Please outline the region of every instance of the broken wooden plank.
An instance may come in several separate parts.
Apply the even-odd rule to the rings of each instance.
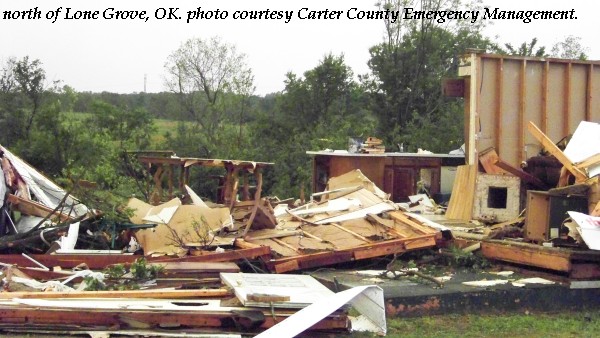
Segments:
[[[542,181],[536,177],[520,169],[519,169],[500,159],[495,162],[495,165],[509,173],[520,178],[522,180],[533,185],[537,188],[544,190],[549,187]]]
[[[499,161],[499,157],[494,148],[488,148],[480,153],[479,158],[479,162],[482,166],[484,170],[487,174],[497,174],[502,175],[507,173],[499,167],[494,164]]]
[[[564,272],[570,272],[572,267],[571,260],[571,255],[566,251],[561,250],[557,248],[548,248],[537,245],[527,245],[523,243],[519,244],[511,243],[506,243],[499,241],[483,241],[481,248],[483,254],[486,258],[514,263]]]
[[[587,175],[577,168],[556,145],[556,144],[549,139],[534,123],[530,121],[528,125],[528,130],[542,145],[550,154],[554,155],[559,162],[575,177],[577,182],[585,181],[587,179]]]
[[[54,216],[58,218],[62,222],[75,219],[74,217],[66,213],[59,212],[52,209],[40,203],[30,200],[22,198],[18,196],[12,194],[8,194],[8,201],[18,210],[24,215],[28,215],[42,217]]]

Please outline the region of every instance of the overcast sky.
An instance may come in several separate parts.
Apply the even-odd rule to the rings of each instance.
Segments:
[[[49,80],[59,80],[79,91],[131,93],[144,91],[144,76],[148,93],[164,91],[164,64],[169,54],[178,48],[182,42],[194,37],[206,38],[217,35],[225,41],[236,45],[239,52],[244,52],[255,77],[256,93],[262,95],[283,90],[284,75],[289,71],[299,74],[315,67],[326,53],[344,54],[346,62],[356,74],[367,73],[368,48],[383,40],[383,23],[378,20],[351,20],[346,18],[347,11],[353,8],[363,11],[375,10],[375,0],[306,0],[300,1],[224,0],[186,1],[179,0],[117,1],[22,0],[18,1],[0,0],[0,62],[12,57],[21,58],[25,56],[41,60]],[[486,5],[504,10],[575,10],[576,20],[551,20],[526,23],[516,20],[497,20],[484,32],[491,37],[498,36],[498,41],[516,44],[538,37],[541,45],[551,46],[568,35],[580,36],[590,59],[600,59],[600,40],[598,36],[600,2],[579,0],[564,1],[484,0]],[[75,11],[100,11],[100,17],[104,10],[111,7],[117,10],[130,10],[147,11],[148,21],[104,19],[92,20],[66,19],[66,9],[70,7],[70,16],[75,15]],[[245,10],[293,11],[293,18],[287,23],[283,20],[249,20],[233,19],[234,12]],[[342,11],[340,19],[300,20],[297,13],[302,9]],[[187,20],[187,12],[195,10],[199,5],[203,11],[228,11],[228,18],[223,20]],[[27,10],[36,6],[41,13],[41,19],[4,19],[4,11]],[[155,14],[169,13],[169,8],[179,8],[174,14],[183,17],[179,20],[156,19]],[[54,13],[60,7],[59,18],[53,23],[45,17]]]

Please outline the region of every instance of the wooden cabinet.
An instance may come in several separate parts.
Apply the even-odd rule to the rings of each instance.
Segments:
[[[542,242],[559,237],[562,223],[568,216],[567,211],[574,211],[588,213],[588,206],[587,197],[575,195],[562,196],[552,195],[544,191],[528,191],[527,196],[526,215],[524,229],[524,238],[531,241]]]
[[[390,199],[396,202],[403,202],[408,201],[408,196],[418,194],[424,187],[432,197],[440,192],[441,166],[446,165],[455,166],[464,164],[464,157],[460,156],[440,155],[433,154],[429,155],[404,153],[369,154],[343,154],[320,152],[306,152],[310,155],[314,155],[313,162],[313,192],[320,192],[326,190],[326,183],[329,178],[338,176],[352,170],[358,169],[379,187],[391,196]]]

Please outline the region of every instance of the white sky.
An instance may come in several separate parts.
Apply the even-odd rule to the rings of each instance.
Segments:
[[[147,76],[147,92],[165,91],[163,82],[164,64],[168,56],[189,38],[198,37],[205,38],[218,35],[225,41],[236,45],[239,52],[244,52],[255,77],[256,94],[262,95],[282,90],[285,73],[291,71],[299,75],[315,67],[326,53],[344,54],[346,62],[356,74],[368,73],[368,48],[383,40],[383,23],[378,20],[350,20],[345,18],[346,10],[355,7],[361,10],[374,10],[375,0],[351,0],[341,1],[327,0],[279,1],[251,0],[204,1],[174,0],[121,1],[27,0],[17,1],[0,0],[0,62],[11,56],[19,58],[26,56],[42,61],[49,80],[60,80],[79,91],[131,93],[144,91],[144,76]],[[484,0],[486,5],[504,10],[574,10],[578,20],[561,20],[536,21],[527,24],[517,21],[497,21],[485,30],[489,37],[498,36],[500,42],[511,42],[516,45],[538,36],[541,45],[546,45],[548,51],[553,44],[568,35],[580,36],[590,59],[600,59],[600,39],[597,38],[600,2],[577,0],[566,1]],[[65,20],[65,9],[78,10],[103,10],[112,7],[119,10],[146,10],[151,18],[146,22],[127,20]],[[233,12],[240,10],[267,10],[293,10],[294,16],[289,23],[279,20],[233,20]],[[306,7],[312,10],[339,10],[344,12],[340,20],[300,20],[297,15],[299,10]],[[204,10],[227,10],[230,16],[224,20],[195,20],[186,24],[187,11],[194,10],[199,6]],[[37,6],[42,13],[42,20],[4,20],[3,13],[7,10],[26,10]],[[180,8],[176,13],[184,18],[180,20],[156,20],[154,15],[156,8]],[[63,8],[55,24],[44,18],[47,12],[54,11],[59,7]]]

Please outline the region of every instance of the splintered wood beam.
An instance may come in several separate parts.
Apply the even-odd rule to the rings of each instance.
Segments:
[[[528,130],[542,145],[550,154],[554,155],[559,162],[575,177],[577,182],[585,181],[588,177],[584,173],[573,165],[573,164],[566,156],[556,145],[556,144],[545,135],[534,123],[530,121],[528,125]]]

